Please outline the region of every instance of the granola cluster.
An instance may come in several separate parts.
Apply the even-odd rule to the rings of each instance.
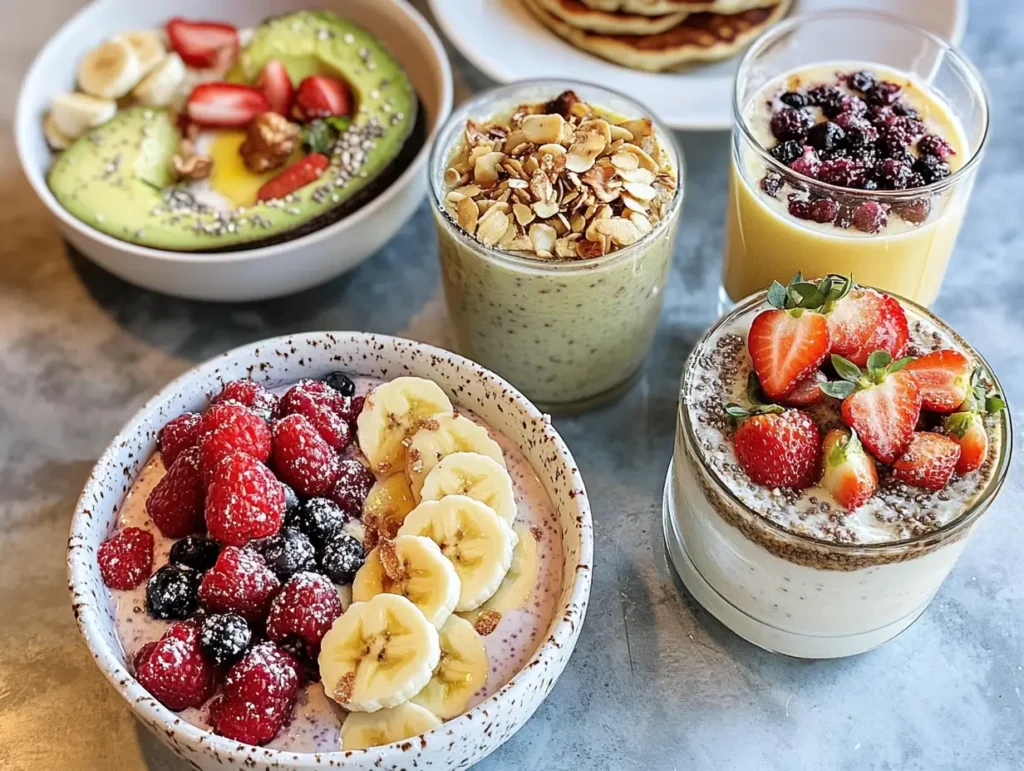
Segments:
[[[446,203],[457,224],[484,245],[547,259],[583,259],[597,257],[634,244],[667,215],[677,184],[675,172],[654,134],[650,119],[641,118],[615,123],[595,107],[579,100],[573,92],[565,92],[551,102],[520,106],[508,121],[481,125],[467,120],[464,139],[445,173]]]

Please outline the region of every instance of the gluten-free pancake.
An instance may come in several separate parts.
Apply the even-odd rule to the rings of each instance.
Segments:
[[[762,31],[783,17],[789,8],[791,0],[783,0],[773,7],[751,9],[734,14],[723,14],[703,12],[689,14],[675,27],[658,34],[636,35],[601,33],[579,29],[550,13],[538,4],[540,0],[522,0],[544,25],[578,48],[623,66],[648,71],[661,71],[675,69],[693,63],[719,60],[733,55]]]
[[[685,19],[689,12],[684,11],[661,15],[643,15],[620,11],[599,10],[590,7],[580,0],[536,0],[538,6],[553,16],[571,26],[582,30],[599,33],[641,35],[661,33],[673,28]]]
[[[602,11],[620,11],[632,14],[657,16],[679,12],[688,13],[706,12],[724,14],[735,14],[747,10],[775,5],[778,0],[580,0],[589,8]]]

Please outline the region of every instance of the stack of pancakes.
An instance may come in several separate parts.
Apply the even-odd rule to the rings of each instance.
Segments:
[[[579,48],[624,66],[649,71],[659,71],[675,69],[691,63],[713,61],[729,57],[769,26],[784,17],[792,0],[522,0],[547,28]]]

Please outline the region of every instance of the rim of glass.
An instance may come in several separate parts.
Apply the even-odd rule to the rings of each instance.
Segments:
[[[761,290],[738,303],[731,311],[720,318],[696,343],[684,366],[679,397],[679,410],[686,428],[686,438],[697,451],[691,454],[696,456],[704,473],[715,483],[721,493],[730,503],[768,527],[776,536],[818,548],[825,548],[845,554],[874,554],[905,550],[909,547],[945,540],[973,524],[988,507],[1000,491],[1008,472],[1012,451],[1013,439],[1012,420],[1009,405],[1001,412],[1002,436],[996,470],[982,492],[963,512],[936,530],[896,541],[858,544],[845,544],[796,533],[774,522],[739,499],[717,471],[707,461],[694,434],[689,412],[683,400],[683,390],[696,357],[715,332],[738,316],[765,302],[768,290]],[[993,369],[986,359],[944,321],[926,308],[895,293],[885,292],[937,326],[968,353],[985,369],[997,390],[1005,399],[1006,395]]]
[[[427,165],[430,195],[436,213],[441,216],[458,239],[463,243],[494,261],[544,272],[567,272],[588,270],[631,258],[670,228],[678,216],[684,196],[685,172],[683,152],[672,132],[649,107],[617,90],[592,82],[575,79],[540,78],[517,81],[511,84],[490,87],[477,93],[453,110],[436,134]],[[531,258],[487,246],[467,234],[452,218],[442,200],[443,179],[439,172],[453,145],[442,142],[456,124],[463,124],[477,106],[486,99],[497,98],[512,105],[516,93],[547,86],[559,92],[576,88],[593,89],[605,92],[636,108],[638,115],[650,118],[658,139],[671,156],[676,171],[677,185],[669,205],[669,213],[648,232],[628,247],[595,258],[568,260]]]
[[[840,9],[799,15],[772,26],[752,43],[738,64],[733,90],[733,123],[757,154],[770,168],[784,170],[786,174],[814,187],[846,196],[867,195],[878,200],[897,200],[907,197],[914,198],[946,190],[974,171],[981,159],[986,146],[990,127],[990,101],[981,73],[959,48],[938,36],[895,15],[884,12]],[[752,134],[744,116],[740,83],[755,57],[797,27],[816,22],[855,19],[897,26],[921,36],[932,42],[964,72],[971,88],[981,96],[982,118],[981,137],[968,160],[961,167],[944,179],[910,190],[875,190],[869,191],[832,185],[794,171],[774,158]]]

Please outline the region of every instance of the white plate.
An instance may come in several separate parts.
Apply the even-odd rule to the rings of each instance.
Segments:
[[[652,74],[617,66],[575,48],[549,31],[529,13],[520,0],[430,0],[431,9],[440,27],[467,59],[491,78],[504,83],[520,80],[553,77],[578,79],[607,85],[651,106],[664,121],[674,128],[696,130],[720,130],[732,127],[731,90],[739,55],[724,61],[676,73]],[[897,15],[956,44],[960,43],[966,23],[967,0],[796,0],[791,14],[842,8],[884,11]]]

